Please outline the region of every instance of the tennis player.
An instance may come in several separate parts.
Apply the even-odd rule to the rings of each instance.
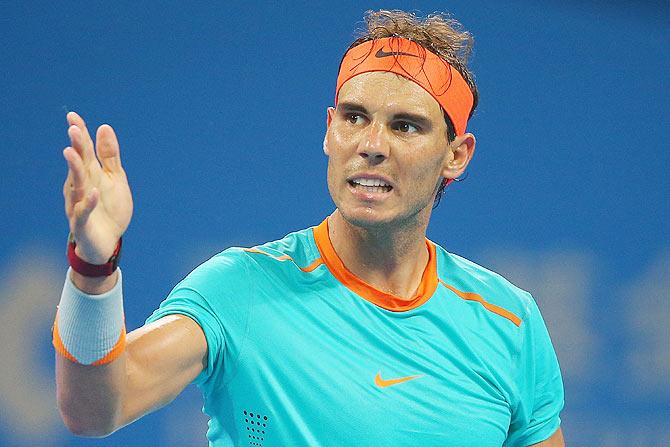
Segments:
[[[121,271],[118,264],[123,234],[131,219],[133,204],[114,131],[106,124],[97,129],[95,146],[80,115],[68,113],[70,146],[63,151],[70,170],[64,186],[65,206],[71,232],[68,248],[69,268],[54,326],[58,406],[69,430],[82,436],[105,436],[166,404],[193,382],[203,391],[205,413],[211,417],[207,436],[211,446],[530,446],[564,446],[559,417],[564,398],[560,368],[545,325],[533,297],[500,276],[446,250],[425,238],[432,209],[449,183],[464,173],[475,151],[475,137],[465,129],[477,102],[477,90],[465,61],[472,39],[456,21],[437,15],[422,19],[400,11],[368,12],[368,31],[344,53],[337,79],[334,108],[329,108],[323,149],[328,158],[328,187],[337,209],[319,224],[252,248],[229,248],[201,264],[176,286],[143,326],[125,335]]]

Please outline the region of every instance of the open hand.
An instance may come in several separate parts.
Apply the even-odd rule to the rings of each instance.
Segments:
[[[62,151],[68,165],[68,175],[63,188],[66,215],[76,243],[76,253],[81,259],[92,264],[104,264],[112,255],[119,239],[128,227],[133,211],[132,197],[126,174],[121,164],[119,144],[112,127],[105,124],[97,129],[95,147],[84,121],[76,112],[69,112],[67,116],[69,137],[72,145]]]

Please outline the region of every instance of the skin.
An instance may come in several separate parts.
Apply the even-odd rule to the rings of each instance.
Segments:
[[[533,444],[533,446],[544,447],[565,447],[565,443],[561,428],[559,428],[551,437],[539,443]]]
[[[324,142],[324,151],[328,157],[328,188],[337,208],[329,222],[330,236],[334,247],[346,266],[360,278],[379,289],[402,297],[411,298],[419,284],[428,259],[425,236],[437,188],[443,178],[455,178],[464,172],[474,152],[476,138],[471,134],[463,134],[449,144],[442,111],[437,101],[418,85],[393,73],[373,72],[355,76],[341,87],[337,109],[328,109],[328,128]],[[382,175],[393,187],[389,193],[367,196],[356,192],[349,182],[352,177]]]
[[[475,137],[467,132],[449,143],[447,130],[439,104],[419,86],[397,75],[377,72],[358,75],[341,87],[337,109],[328,108],[324,151],[328,157],[328,187],[338,209],[329,217],[329,231],[334,248],[349,270],[378,289],[406,298],[414,295],[428,260],[425,236],[437,187],[444,178],[456,178],[464,172],[474,153]],[[56,370],[58,405],[65,424],[76,434],[87,436],[105,436],[171,401],[207,366],[207,343],[200,326],[188,317],[173,314],[129,333],[126,350],[120,357],[106,365],[94,367],[75,364],[56,353]],[[90,263],[103,263],[110,257],[132,216],[132,199],[125,174],[121,165],[119,146],[111,126],[103,125],[98,129],[95,146],[87,131],[85,123],[76,113],[69,113],[71,147],[63,150],[69,169],[64,188],[66,211],[79,256]],[[116,274],[100,279],[85,277],[74,272],[72,278],[77,287],[91,295],[109,291],[118,279]],[[393,187],[388,193],[363,191],[352,186],[350,180],[361,176],[381,176]],[[552,437],[536,445],[546,447],[564,446],[560,428]]]
[[[327,114],[327,130],[323,147],[328,158],[328,187],[337,209],[329,218],[329,233],[333,246],[347,268],[357,276],[378,289],[410,299],[417,289],[428,260],[425,237],[437,189],[443,178],[455,178],[463,174],[474,154],[475,137],[467,132],[449,143],[442,111],[437,101],[418,85],[393,73],[371,72],[354,77],[340,88],[338,109],[329,108]],[[377,195],[357,193],[349,182],[353,177],[381,175],[394,186],[389,193]],[[544,447],[564,447],[564,441],[560,427],[550,438],[534,445]]]
[[[125,352],[115,360],[103,366],[88,366],[76,364],[56,353],[56,378],[58,407],[65,425],[75,434],[94,437],[105,436],[173,400],[206,366],[207,343],[200,326],[188,317],[172,315],[128,333]],[[63,188],[66,215],[77,245],[76,250],[79,257],[90,263],[103,264],[112,254],[119,238],[125,231],[132,217],[133,203],[126,175],[121,163],[119,144],[112,128],[107,125],[99,126],[94,144],[81,117],[72,111],[67,116],[71,146],[62,151],[68,165],[68,175]],[[118,273],[102,278],[88,278],[73,271],[72,280],[79,289],[89,294],[101,294],[111,289],[118,281]]]

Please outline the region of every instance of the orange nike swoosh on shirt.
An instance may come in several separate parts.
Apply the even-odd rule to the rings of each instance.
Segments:
[[[416,375],[403,377],[394,379],[390,379],[386,380],[382,379],[379,371],[375,377],[375,384],[382,388],[394,385],[411,380],[415,378],[421,377],[421,375]]]

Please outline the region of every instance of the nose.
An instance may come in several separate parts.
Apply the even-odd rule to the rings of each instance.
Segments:
[[[367,131],[359,143],[357,152],[361,157],[367,159],[369,163],[378,164],[388,158],[389,154],[389,146],[387,138],[384,131],[384,127],[382,123],[378,123],[372,122],[369,126]]]

